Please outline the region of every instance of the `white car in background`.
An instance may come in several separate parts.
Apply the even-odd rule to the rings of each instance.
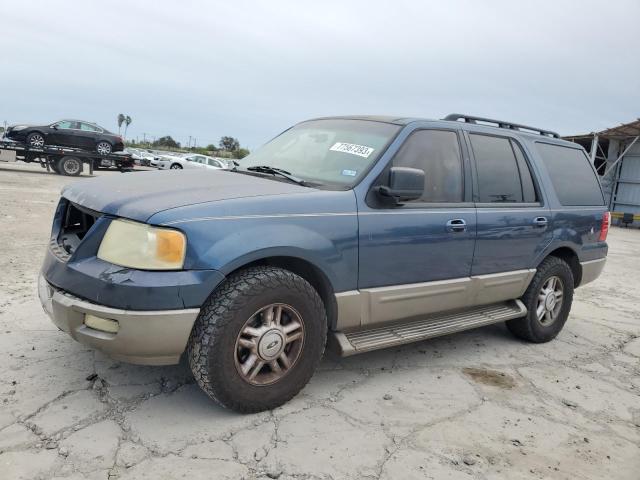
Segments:
[[[204,168],[218,170],[229,169],[229,166],[225,160],[198,154],[189,154],[182,156],[162,156],[157,165],[158,169],[181,169]]]

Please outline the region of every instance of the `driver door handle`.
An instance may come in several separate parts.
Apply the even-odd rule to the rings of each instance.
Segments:
[[[449,220],[446,224],[446,230],[449,232],[462,232],[466,231],[466,224],[465,220],[461,219],[451,219],[453,220]]]

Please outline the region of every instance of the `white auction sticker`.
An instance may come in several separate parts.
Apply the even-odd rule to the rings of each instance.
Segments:
[[[329,150],[339,152],[352,154],[360,156],[367,159],[374,150],[375,149],[370,147],[354,144],[338,142],[333,145]]]

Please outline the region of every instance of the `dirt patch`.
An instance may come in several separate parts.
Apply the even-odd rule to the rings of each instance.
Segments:
[[[491,386],[493,386],[505,389],[510,389],[516,386],[515,380],[510,376],[502,372],[492,370],[477,368],[464,368],[463,373],[471,378],[475,382]]]

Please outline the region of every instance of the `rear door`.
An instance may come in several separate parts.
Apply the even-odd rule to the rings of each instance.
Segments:
[[[216,159],[207,157],[207,168],[212,169],[222,169],[224,168],[221,162]]]
[[[76,132],[77,136],[77,145],[92,151],[97,142],[97,137],[100,132],[98,128],[88,123],[83,122],[79,122],[79,130]]]
[[[474,194],[477,210],[477,230],[476,245],[471,275],[479,278],[485,287],[483,297],[478,300],[485,303],[517,297],[521,294],[533,274],[532,268],[537,257],[551,241],[553,235],[550,210],[542,197],[542,193],[525,150],[517,137],[468,132],[467,136],[474,167]]]
[[[201,158],[199,155],[190,155],[192,156],[185,157],[185,161],[182,163],[183,167],[188,169],[201,168],[203,167]]]

